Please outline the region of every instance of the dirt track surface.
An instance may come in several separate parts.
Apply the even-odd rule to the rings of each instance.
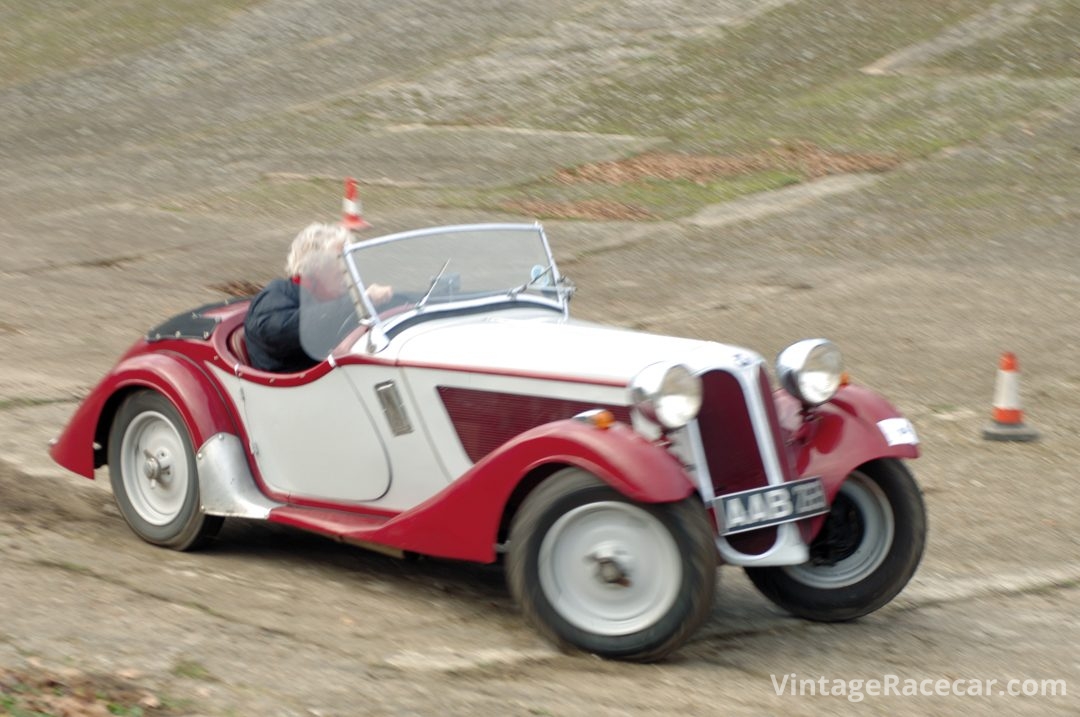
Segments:
[[[0,9],[1,63],[11,69],[0,84],[0,669],[121,681],[130,695],[154,694],[161,712],[219,715],[484,714],[558,715],[719,714],[1076,714],[1080,503],[1076,490],[1080,326],[1080,74],[1074,57],[1079,13],[1070,2],[850,2],[751,0],[725,2],[465,3],[237,2],[137,26],[131,8],[99,0],[78,16],[18,0]],[[51,465],[44,446],[130,342],[163,317],[219,297],[229,281],[263,282],[278,273],[289,239],[308,220],[334,218],[345,174],[361,177],[367,214],[380,231],[456,222],[527,218],[507,206],[566,216],[569,207],[604,206],[610,221],[544,221],[561,265],[580,287],[573,312],[584,319],[746,345],[769,357],[798,338],[823,335],[840,343],[854,379],[882,391],[916,423],[925,455],[911,465],[926,492],[931,531],[927,555],[913,583],[892,605],[854,624],[823,626],[794,620],[767,603],[735,569],[723,568],[713,618],[688,646],[664,664],[639,667],[555,652],[521,622],[498,570],[430,561],[401,562],[284,529],[234,522],[205,553],[177,554],[143,545],[123,525],[101,472],[93,483]],[[772,680],[794,673],[801,679],[997,679],[989,697],[776,696]],[[997,359],[1007,349],[1021,357],[1023,406],[1043,440],[1026,445],[983,442]],[[731,174],[637,176],[627,183],[559,181],[566,172],[650,153],[697,156],[692,166],[740,167]],[[754,162],[812,146],[816,157],[888,156],[883,166],[816,179],[814,168]],[[1066,697],[997,695],[1008,679],[1066,680]],[[67,65],[49,65],[49,42],[63,42]]]

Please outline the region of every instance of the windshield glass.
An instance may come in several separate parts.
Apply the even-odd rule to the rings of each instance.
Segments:
[[[449,309],[465,304],[532,299],[562,307],[566,298],[541,228],[536,225],[497,225],[493,224],[438,228],[400,234],[350,245],[346,249],[347,262],[357,285],[364,311],[382,322],[396,317]]]

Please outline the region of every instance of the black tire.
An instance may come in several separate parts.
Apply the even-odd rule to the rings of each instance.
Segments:
[[[898,595],[914,574],[924,551],[927,526],[926,514],[921,492],[911,473],[899,459],[880,459],[863,465],[847,477],[835,499],[821,531],[810,546],[811,561],[798,566],[747,568],[746,573],[760,592],[773,602],[794,615],[815,621],[834,622],[851,620],[878,610]]]
[[[506,569],[509,588],[529,621],[544,635],[563,649],[578,649],[608,658],[648,662],[660,659],[683,644],[710,615],[717,577],[717,554],[713,532],[701,502],[693,497],[676,503],[650,504],[634,503],[587,472],[570,467],[551,476],[530,494],[512,521]],[[678,579],[672,589],[664,576]],[[569,589],[555,590],[556,583]]]
[[[185,425],[175,407],[162,395],[145,389],[128,396],[121,405],[111,425],[108,448],[108,460],[112,490],[121,514],[134,532],[149,543],[178,550],[191,550],[202,546],[217,533],[223,522],[223,517],[205,515],[201,510],[197,466],[193,447]]]

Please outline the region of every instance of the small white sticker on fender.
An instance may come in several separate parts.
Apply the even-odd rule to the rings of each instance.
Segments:
[[[879,429],[890,446],[910,444],[914,445],[919,443],[917,435],[913,426],[909,420],[905,418],[896,417],[882,420],[877,423]]]

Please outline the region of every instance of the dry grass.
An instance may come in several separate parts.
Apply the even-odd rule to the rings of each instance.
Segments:
[[[897,166],[901,160],[896,154],[888,153],[854,152],[848,153],[825,150],[807,141],[779,146],[759,152],[732,155],[706,156],[683,154],[647,153],[621,160],[592,163],[562,170],[556,176],[556,181],[567,184],[586,182],[612,184],[624,184],[645,180],[682,180],[704,185],[715,180],[766,171],[777,170],[798,172],[807,180],[836,174],[887,171]]]
[[[91,676],[72,669],[54,672],[42,670],[23,673],[0,667],[0,714],[25,715],[56,715],[66,717],[108,717],[112,715],[149,716],[176,714],[175,710],[168,706],[156,695],[149,691],[135,687],[119,676]]]
[[[210,285],[212,289],[223,293],[230,297],[247,298],[257,294],[261,291],[262,286],[251,281],[243,279],[237,279]]]
[[[512,212],[539,217],[559,219],[604,220],[621,220],[634,221],[656,219],[655,215],[643,208],[614,201],[604,200],[588,200],[563,202],[542,200],[509,200],[501,203],[501,208]]]

